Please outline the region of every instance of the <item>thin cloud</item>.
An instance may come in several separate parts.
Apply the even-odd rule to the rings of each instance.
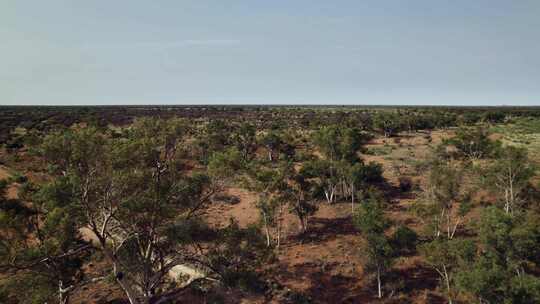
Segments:
[[[114,43],[107,43],[93,44],[85,45],[84,48],[161,48],[169,48],[192,47],[224,47],[236,45],[240,44],[241,40],[231,39],[184,39],[186,40],[170,41],[148,41],[136,42]]]

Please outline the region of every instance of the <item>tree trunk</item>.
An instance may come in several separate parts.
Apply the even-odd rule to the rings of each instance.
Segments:
[[[270,239],[270,235],[269,226],[268,228],[266,213],[263,213],[264,226],[266,237],[267,243],[267,247],[270,247],[271,244]]]
[[[124,291],[124,292],[128,298],[130,304],[142,304],[142,302],[139,302],[134,291],[132,290],[130,285],[122,279],[119,279],[118,276],[116,280]]]
[[[446,215],[447,219],[447,236],[449,240],[451,237],[451,231],[450,233],[451,225],[450,214],[450,210],[448,210]]]
[[[379,299],[382,298],[382,291],[381,284],[380,271],[380,267],[377,267],[377,276],[378,292],[378,297]]]
[[[300,223],[301,227],[301,231],[303,234],[306,230],[305,219],[303,217],[299,216]]]
[[[437,220],[437,229],[436,234],[435,234],[437,238],[440,236],[441,232],[441,221],[443,220],[445,212],[445,208],[443,208],[441,213],[441,217]]]
[[[277,241],[276,248],[279,248],[280,246],[281,237],[282,225],[282,219],[283,209],[284,207],[282,203],[279,208],[279,216],[277,228]]]
[[[508,189],[505,189],[505,212],[508,213],[509,213],[510,206],[509,193]]]
[[[447,270],[445,265],[443,264],[444,275],[447,289],[448,299],[448,303],[451,304],[453,303],[451,296],[450,280],[449,277]]]
[[[331,200],[329,195],[329,191],[325,190],[324,189],[325,196],[328,203],[331,203]]]
[[[458,219],[455,224],[452,232],[450,236],[450,239],[453,239],[454,236],[458,226],[459,225],[461,221],[461,217],[459,218]]]
[[[354,213],[354,205],[355,193],[354,184],[352,184],[351,189],[351,211],[353,215]]]
[[[118,263],[114,258],[114,255],[110,254],[110,252],[106,251],[106,255],[109,256],[110,259],[113,265],[113,273],[115,277],[117,282],[120,286],[126,295],[130,303],[131,304],[143,304],[138,300],[137,296],[137,294],[132,288],[132,287],[129,282],[126,282],[125,274],[121,271],[119,270]]]
[[[511,172],[511,168],[509,168],[509,181],[510,201],[510,205],[512,208],[514,205],[515,201],[514,196],[513,177]],[[510,211],[510,206],[506,212],[509,213]]]
[[[69,302],[69,294],[73,286],[70,286],[65,288],[63,287],[63,283],[60,279],[58,287],[58,291],[59,303],[62,304],[68,304]]]

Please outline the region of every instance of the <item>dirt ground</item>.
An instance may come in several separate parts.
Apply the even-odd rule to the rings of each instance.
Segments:
[[[285,219],[285,243],[278,253],[278,261],[274,266],[277,280],[290,289],[308,296],[315,303],[357,303],[378,302],[372,279],[363,272],[362,265],[363,256],[361,250],[362,240],[353,225],[352,220],[350,203],[337,203],[332,205],[321,201],[318,212],[310,219],[310,228],[307,236],[299,237],[299,224],[297,218],[289,214]],[[397,138],[375,138],[365,147],[369,149],[387,147],[390,153],[383,155],[361,155],[365,162],[373,161],[383,165],[385,177],[391,186],[397,188],[399,175],[410,175],[416,183],[423,183],[424,177],[416,174],[413,161],[425,159],[433,147],[452,135],[450,131],[437,131],[430,134],[419,133],[403,134]],[[421,258],[413,255],[399,259],[394,267],[396,274],[405,279],[401,291],[415,291],[406,295],[397,293],[391,298],[379,302],[387,303],[445,303],[444,299],[437,291],[437,275],[423,265]],[[228,188],[226,193],[237,197],[241,200],[235,205],[214,205],[207,213],[209,223],[216,225],[226,225],[230,217],[235,218],[243,227],[258,222],[258,212],[255,206],[258,194],[238,188]],[[414,193],[403,194],[399,191],[391,191],[391,206],[388,211],[388,215],[394,222],[405,224],[414,229],[420,226],[416,219],[407,211],[416,198]]]

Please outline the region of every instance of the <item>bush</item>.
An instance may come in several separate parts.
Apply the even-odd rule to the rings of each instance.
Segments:
[[[398,182],[399,180],[399,187],[402,192],[407,192],[411,190],[413,186],[413,183],[410,177],[399,177]]]
[[[12,181],[16,183],[22,184],[27,182],[28,180],[27,176],[24,175],[19,173],[15,173],[11,178],[11,182]]]
[[[288,291],[285,295],[286,301],[286,303],[295,304],[307,304],[312,303],[312,299],[309,296],[299,292],[294,291],[290,290],[292,291]]]
[[[383,174],[383,169],[381,164],[373,162],[371,162],[368,164],[363,166],[362,171],[362,180],[367,183],[375,183],[383,181],[382,172]]]
[[[220,194],[216,194],[214,197],[214,201],[223,203],[231,205],[237,204],[241,201],[240,200],[237,196],[232,195]]]
[[[369,155],[382,156],[390,154],[392,152],[393,148],[392,146],[384,145],[386,146],[377,147],[373,147],[365,150],[364,154]]]
[[[243,168],[244,162],[243,164],[241,153],[235,148],[230,148],[222,152],[216,152],[212,154],[209,160],[208,167],[208,171],[211,176],[219,178],[229,178],[235,175],[239,170]]]
[[[400,225],[393,234],[391,242],[396,252],[401,252],[410,253],[415,251],[418,240],[418,236],[416,232],[404,225]]]
[[[264,281],[260,279],[256,272],[250,271],[227,271],[222,275],[223,283],[227,286],[232,287],[236,287],[246,292],[263,293],[267,288],[267,287]]]

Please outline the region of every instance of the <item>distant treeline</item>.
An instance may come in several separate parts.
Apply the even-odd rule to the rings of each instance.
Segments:
[[[480,122],[499,123],[517,117],[540,117],[540,107],[460,107],[438,106],[400,106],[306,105],[138,105],[129,106],[0,106],[0,144],[19,145],[13,132],[17,127],[42,132],[54,129],[65,128],[77,123],[103,127],[110,124],[120,126],[130,124],[136,117],[153,117],[166,118],[177,117],[195,120],[226,120],[232,122],[252,121],[260,129],[276,128],[285,126],[303,129],[312,129],[319,126],[338,123],[371,131],[377,130],[386,135],[390,135],[403,130],[431,129],[474,124]]]

